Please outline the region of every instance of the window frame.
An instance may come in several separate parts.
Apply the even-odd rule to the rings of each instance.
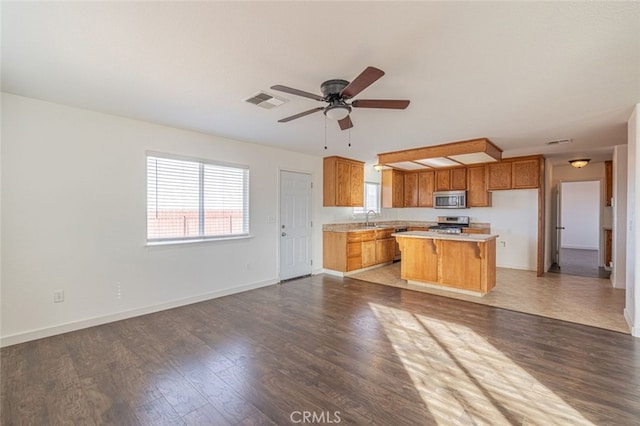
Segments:
[[[379,182],[365,181],[363,186],[364,200],[364,207],[353,207],[353,218],[362,218],[366,217],[367,212],[374,209],[376,217],[379,217],[381,214],[381,185]],[[370,208],[367,205],[367,185],[374,185],[376,188],[376,192],[377,204],[376,208]]]
[[[250,215],[250,167],[247,165],[226,162],[163,152],[151,151],[145,151],[145,240],[147,246],[195,243],[213,241],[222,241],[252,238],[250,231],[251,224]],[[173,237],[149,238],[149,175],[148,170],[149,158],[153,158],[173,160],[193,163],[197,164],[199,169],[198,184],[198,204],[199,230],[203,230],[205,226],[203,219],[205,214],[203,193],[204,189],[204,167],[207,165],[224,167],[238,169],[244,171],[243,184],[243,200],[242,204],[246,208],[246,212],[243,216],[244,228],[242,233],[232,234],[225,234],[207,235],[199,234],[195,236],[181,237]]]

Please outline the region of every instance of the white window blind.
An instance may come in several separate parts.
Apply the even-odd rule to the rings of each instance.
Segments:
[[[249,171],[247,167],[225,165],[217,163],[147,155],[147,241],[185,240],[209,238],[219,238],[248,235],[249,231]]]

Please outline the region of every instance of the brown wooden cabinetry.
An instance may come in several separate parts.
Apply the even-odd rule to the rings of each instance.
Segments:
[[[384,229],[347,232],[335,232],[327,231],[323,232],[323,267],[329,269],[342,272],[348,272],[382,263],[392,262],[396,254],[396,239],[390,235],[395,231],[392,227]]]
[[[612,260],[612,230],[610,229],[606,229],[604,230],[605,238],[605,251],[604,256],[605,266],[609,266]]]
[[[613,188],[612,189],[613,179],[613,166],[612,161],[605,161],[605,206],[612,206]]]
[[[487,189],[491,191],[496,190],[523,189],[540,188],[540,175],[542,156],[532,156],[530,157],[520,157],[507,159],[500,162],[487,164],[488,178]]]
[[[424,171],[420,172],[404,172],[404,207],[433,207],[434,176],[434,171]]]
[[[341,157],[333,156],[324,158],[323,177],[323,206],[338,206],[355,207],[364,205],[364,163],[362,162]]]
[[[384,208],[404,207],[404,172],[393,169],[392,169],[382,171],[382,181],[381,206]]]
[[[402,253],[401,274],[402,279],[421,282],[477,292],[483,294],[491,290],[495,285],[496,278],[495,269],[496,262],[495,251],[495,238],[483,241],[470,241],[454,240],[446,238],[416,238],[400,236],[398,238]]]
[[[466,168],[454,168],[450,169],[441,169],[435,171],[435,191],[456,190],[465,190],[467,185],[466,176]]]
[[[404,207],[418,207],[418,173],[404,173]]]
[[[434,171],[424,171],[418,173],[418,207],[433,207],[433,199],[434,185],[435,175]]]
[[[512,189],[512,166],[510,162],[499,162],[495,163],[489,163],[487,166],[488,173],[487,190],[503,190]]]
[[[512,161],[512,189],[521,189],[538,188],[540,184],[540,158],[538,157]]]
[[[469,166],[467,169],[467,207],[488,207],[492,205],[491,193],[487,190],[487,165],[479,165],[475,166]]]

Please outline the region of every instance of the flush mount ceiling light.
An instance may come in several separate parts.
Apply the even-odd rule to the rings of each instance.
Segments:
[[[346,103],[337,101],[335,101],[325,108],[324,113],[328,118],[338,121],[343,119],[347,117],[350,113],[351,109]]]
[[[576,168],[582,168],[588,165],[591,160],[592,159],[577,159],[573,160],[568,161],[571,165],[572,166]]]

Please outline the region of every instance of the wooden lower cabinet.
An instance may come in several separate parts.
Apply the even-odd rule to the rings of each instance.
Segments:
[[[347,272],[393,261],[396,254],[396,240],[390,235],[394,232],[393,228],[385,229],[348,232],[333,232],[327,231],[323,232],[323,267],[329,269],[341,272]]]
[[[609,266],[612,260],[612,230],[610,229],[606,229],[604,230],[605,238],[605,252],[604,256],[605,266]]]
[[[399,236],[398,239],[402,253],[401,274],[402,279],[432,284],[480,293],[487,293],[495,286],[496,272],[495,238],[485,241],[469,241],[451,240],[444,238],[416,238]]]
[[[385,263],[393,261],[395,257],[396,253],[396,239],[394,237],[381,239],[376,240],[376,259],[377,263]]]
[[[360,244],[362,244],[362,268],[367,267],[375,265],[377,263],[376,258],[376,240],[374,239],[370,241],[364,241]]]

